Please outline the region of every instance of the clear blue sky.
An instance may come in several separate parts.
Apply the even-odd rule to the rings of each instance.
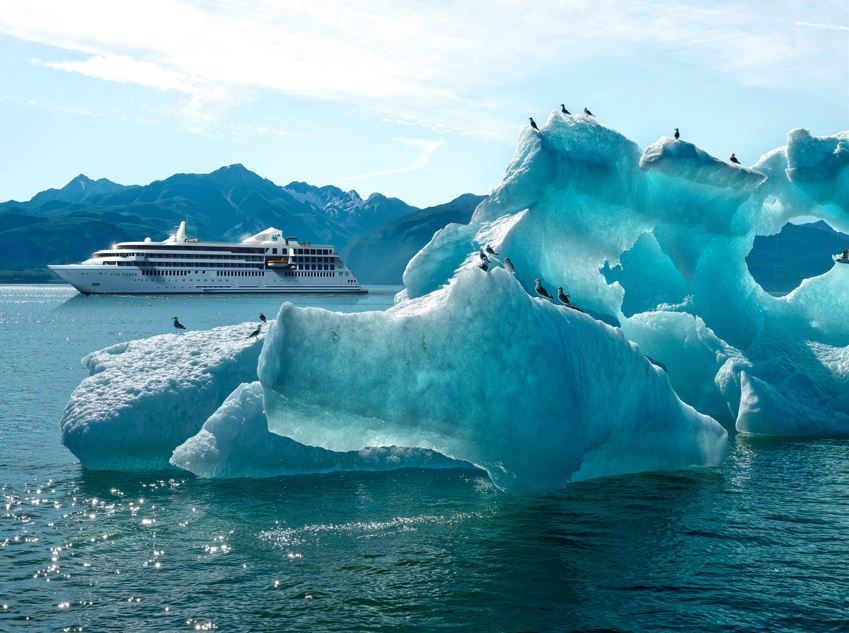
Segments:
[[[78,173],[139,185],[179,172],[205,172],[236,161],[282,185],[293,180],[387,193],[421,206],[444,202],[463,192],[488,193],[498,182],[528,115],[542,120],[562,101],[575,112],[586,106],[643,147],[678,126],[686,139],[725,159],[733,150],[747,164],[783,142],[788,129],[804,127],[819,135],[849,129],[849,2],[840,1],[706,2],[684,1],[552,0],[530,4],[497,0],[454,2],[391,0],[384,2],[213,2],[173,0],[52,2],[0,0],[0,199],[27,199],[44,188],[63,185]]]

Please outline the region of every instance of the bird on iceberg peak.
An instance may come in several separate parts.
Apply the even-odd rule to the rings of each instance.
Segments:
[[[504,267],[507,271],[513,274],[515,274],[515,269],[513,264],[509,257],[505,257],[503,261]]]
[[[186,329],[184,325],[180,322],[178,316],[174,316],[172,317],[174,329],[178,332],[181,330],[185,330]]]
[[[485,251],[488,255],[497,256],[498,254],[488,243],[485,247]]]
[[[567,108],[566,110],[565,104],[561,104],[561,110],[562,114],[567,115],[571,115]]]
[[[484,249],[480,249],[478,254],[480,259],[485,263],[489,263],[489,258],[483,250]]]
[[[539,131],[539,129],[536,123],[532,117],[529,117],[530,125],[533,129]]]
[[[267,323],[267,319],[264,313],[260,313],[259,316],[259,320],[263,323]]]
[[[737,158],[735,153],[732,153],[729,160],[730,160],[730,162],[734,164],[739,165],[741,164],[739,160]]]
[[[246,338],[247,339],[255,338],[258,337],[261,332],[262,324],[259,324],[256,329],[249,334]]]
[[[551,299],[553,298],[547,290],[543,287],[539,278],[535,278],[535,290],[538,296],[542,298]]]
[[[593,117],[595,116],[589,109],[585,107],[584,110],[585,115]]]
[[[679,128],[676,127],[675,130],[674,135],[674,137],[677,141],[680,137],[680,135]]]

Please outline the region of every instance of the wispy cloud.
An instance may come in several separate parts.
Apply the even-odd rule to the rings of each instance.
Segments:
[[[418,155],[409,164],[399,167],[386,169],[348,177],[342,179],[343,181],[364,180],[374,178],[413,172],[423,168],[427,166],[434,152],[444,145],[445,140],[433,140],[406,138],[395,138],[393,140],[418,152]]]
[[[619,56],[671,57],[698,65],[740,82],[833,87],[846,79],[846,2],[775,0],[767,12],[760,3],[653,0],[560,0],[529,5],[513,0],[477,0],[425,3],[415,0],[289,1],[258,0],[254,2],[158,0],[134,3],[93,0],[74,2],[0,0],[0,33],[51,46],[79,57],[44,62],[48,67],[109,81],[130,83],[178,94],[187,123],[201,131],[233,106],[264,91],[326,101],[350,103],[388,118],[444,131],[497,138],[516,128],[507,123],[521,107],[503,87],[519,82],[531,72],[556,76],[563,68]],[[805,36],[812,26],[821,30],[820,36]]]

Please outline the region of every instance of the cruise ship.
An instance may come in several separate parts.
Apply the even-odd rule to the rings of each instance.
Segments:
[[[122,242],[96,252],[86,261],[76,264],[50,265],[51,269],[83,294],[246,293],[366,293],[350,270],[345,265],[333,246],[300,242],[293,238],[284,238],[281,230],[271,227],[238,243],[207,242],[187,237],[185,220],[175,232],[162,242],[153,242],[149,237],[140,242]]]

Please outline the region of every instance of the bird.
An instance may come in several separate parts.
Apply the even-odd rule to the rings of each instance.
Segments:
[[[480,249],[478,254],[480,258],[484,263],[488,263],[489,261],[489,257],[484,253],[483,249]]]
[[[589,109],[585,107],[584,110],[585,115],[590,116],[595,116]]]
[[[497,256],[498,254],[488,243],[485,247],[485,251],[488,255]]]
[[[267,323],[267,319],[263,312],[259,314],[259,319],[263,324]]]
[[[529,117],[530,125],[533,129],[539,131],[539,129],[536,123],[532,117]]]
[[[174,328],[179,332],[181,330],[185,330],[186,329],[184,325],[180,322],[178,317],[174,316],[173,318],[172,316],[173,324]]]
[[[513,264],[509,257],[505,257],[503,261],[504,268],[509,272],[515,274],[515,269]]]
[[[552,299],[552,297],[548,291],[541,285],[541,281],[538,277],[535,280],[535,288],[536,292],[539,297],[548,299]]]
[[[479,264],[479,268],[485,272],[487,272],[489,267],[488,261],[483,261]]]
[[[562,114],[566,115],[570,115],[571,113],[566,109],[565,104],[561,104],[561,110]]]
[[[679,128],[675,128],[674,138],[677,140],[681,137],[680,136]]]
[[[256,329],[249,334],[246,338],[247,339],[255,338],[258,337],[261,332],[262,324],[259,324]]]
[[[735,154],[736,153],[732,153],[729,160],[730,160],[730,162],[737,165],[741,164],[739,160],[737,158]]]
[[[569,295],[564,293],[562,287],[558,287],[558,293],[557,297],[561,304],[571,307],[571,304]]]

